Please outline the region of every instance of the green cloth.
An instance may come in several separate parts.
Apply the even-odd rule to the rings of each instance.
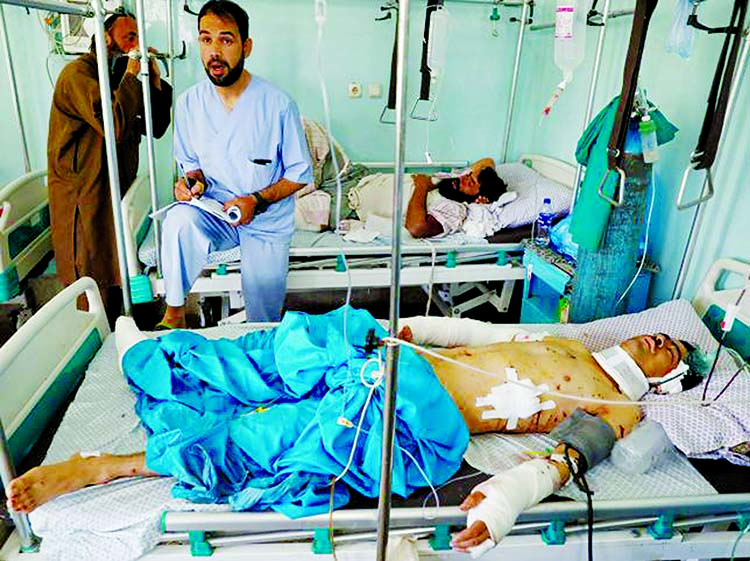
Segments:
[[[581,247],[592,250],[598,249],[604,236],[612,208],[611,204],[598,195],[598,188],[608,170],[607,146],[612,132],[620,96],[616,96],[605,108],[601,110],[589,125],[579,140],[576,151],[576,160],[586,167],[586,174],[580,188],[578,198],[572,218],[570,230],[574,242]],[[650,113],[656,127],[657,141],[658,145],[665,144],[674,138],[678,130],[659,110],[654,108]],[[625,153],[640,153],[640,139],[636,121],[631,121],[625,145]],[[619,181],[619,175],[614,171],[607,176],[602,190],[608,197],[613,198]]]

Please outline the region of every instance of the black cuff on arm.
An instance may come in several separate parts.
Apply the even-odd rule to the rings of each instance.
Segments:
[[[581,409],[576,409],[573,414],[561,423],[550,432],[550,436],[559,442],[567,444],[584,456],[586,468],[590,469],[609,456],[615,442],[615,434],[613,428],[599,417],[590,414]],[[581,472],[585,471],[582,466]]]

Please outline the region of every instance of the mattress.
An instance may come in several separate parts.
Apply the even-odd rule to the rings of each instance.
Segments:
[[[42,549],[49,559],[134,559],[155,545],[159,535],[159,520],[162,510],[226,510],[226,506],[196,505],[171,498],[170,491],[173,481],[169,478],[133,478],[81,490],[43,505],[31,514],[33,530],[43,538]],[[135,400],[118,369],[113,337],[109,337],[95,358],[49,449],[45,463],[60,461],[79,451],[133,452],[144,449],[145,435],[133,410]],[[675,411],[658,405],[659,397],[646,406],[647,414],[661,421],[676,446],[700,457],[727,457],[727,449],[740,438],[748,439],[741,426],[726,424],[727,417],[740,417],[738,422],[746,423],[748,415],[736,401],[750,398],[750,383],[743,380],[725,393],[732,399],[709,408],[682,403],[696,397],[694,391],[666,398],[679,403]],[[693,341],[708,349],[713,340],[687,301],[675,301],[641,313],[576,326],[560,325],[544,326],[548,332],[578,339],[593,349],[604,348],[634,334],[662,331]],[[669,455],[650,473],[640,476],[625,476],[607,461],[591,471],[591,484],[597,499],[705,495],[716,492],[682,456],[676,452]],[[465,459],[479,471],[492,473],[505,468],[517,461],[522,450],[540,450],[550,443],[544,435],[507,436],[486,435],[472,440]],[[239,337],[251,327],[244,325],[228,325],[199,331],[209,337]],[[733,370],[730,358],[721,358],[716,378],[717,389]],[[565,496],[581,499],[577,490],[570,486],[561,492]],[[705,430],[694,431],[691,419],[698,419]],[[430,497],[423,495],[426,505]]]

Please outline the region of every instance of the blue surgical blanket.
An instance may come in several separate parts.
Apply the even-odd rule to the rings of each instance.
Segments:
[[[148,434],[146,465],[155,472],[176,477],[173,495],[196,502],[229,502],[234,510],[275,510],[294,518],[328,511],[331,482],[348,464],[362,410],[367,400],[371,385],[378,362],[369,361],[361,378],[363,365],[378,352],[365,354],[366,338],[372,328],[380,338],[388,334],[366,311],[342,308],[321,316],[288,311],[278,328],[251,332],[237,339],[210,340],[190,331],[174,331],[160,338],[141,341],[125,353],[122,362],[125,374],[137,397],[136,410]],[[408,348],[400,348],[392,490],[403,497],[428,484],[441,485],[458,470],[469,439],[468,430],[457,407],[441,385],[428,362]],[[352,463],[342,482],[366,496],[375,497],[379,492],[384,382],[375,389],[365,412]],[[336,484],[333,503],[337,509],[350,500],[346,485]]]

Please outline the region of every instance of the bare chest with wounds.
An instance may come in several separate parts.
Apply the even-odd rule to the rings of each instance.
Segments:
[[[625,399],[616,385],[601,369],[586,348],[579,342],[567,339],[548,338],[538,342],[517,342],[499,343],[482,347],[463,347],[441,350],[441,354],[459,361],[463,364],[496,374],[491,376],[477,372],[431,357],[425,357],[432,365],[438,377],[459,408],[472,434],[501,431],[518,433],[535,432],[548,432],[578,407],[582,407],[592,412],[596,408],[573,399],[541,395],[542,402],[551,399],[557,404],[553,409],[539,412],[526,419],[519,419],[517,427],[511,431],[506,431],[506,419],[482,420],[482,411],[488,409],[475,406],[477,398],[489,394],[493,388],[506,382],[506,368],[515,368],[519,381],[527,378],[535,385],[546,384],[550,390],[569,394],[616,400]]]

